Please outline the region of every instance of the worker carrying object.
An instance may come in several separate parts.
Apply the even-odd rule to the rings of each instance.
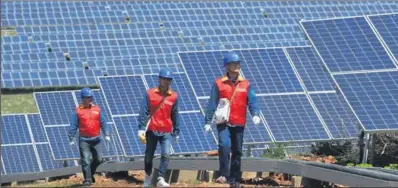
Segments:
[[[228,181],[231,187],[240,187],[241,169],[241,162],[243,138],[246,121],[247,106],[253,118],[254,125],[260,124],[259,110],[257,106],[255,93],[248,80],[244,79],[240,74],[240,57],[235,52],[228,52],[224,57],[224,66],[226,69],[226,75],[216,79],[212,87],[205,116],[205,131],[208,132],[211,130],[211,123],[214,117],[217,127],[219,147],[218,151],[219,155],[219,169],[221,176],[215,181],[221,183],[225,183]],[[230,163],[230,151],[232,151],[231,164]]]
[[[110,141],[110,128],[103,113],[98,105],[93,103],[93,91],[89,88],[83,88],[81,91],[81,97],[82,101],[72,114],[70,122],[70,128],[68,134],[69,142],[71,146],[75,144],[75,138],[78,129],[79,131],[79,146],[81,162],[84,179],[84,185],[90,185],[95,182],[94,175],[98,166],[102,163],[102,156],[100,148],[101,136],[101,128],[102,130],[106,141]]]
[[[159,142],[161,146],[161,155],[160,164],[158,172],[157,187],[165,187],[170,185],[165,181],[164,177],[168,167],[169,158],[172,136],[177,141],[179,137],[180,130],[179,129],[179,119],[178,96],[176,92],[171,90],[170,86],[173,79],[171,70],[166,68],[160,70],[158,77],[159,79],[159,86],[154,88],[149,89],[144,97],[139,116],[138,121],[139,130],[138,135],[142,142],[146,145],[144,162],[145,164],[145,172],[146,174],[144,182],[144,187],[149,187],[151,184],[150,174],[152,173],[153,159],[157,144]]]

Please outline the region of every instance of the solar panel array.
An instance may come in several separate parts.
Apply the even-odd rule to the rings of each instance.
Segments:
[[[397,25],[396,13],[398,4],[391,1],[375,2],[311,1],[179,2],[120,2],[116,1],[80,2],[37,2],[7,1],[1,5],[2,26],[16,27],[17,36],[2,36],[2,88],[41,87],[83,85],[100,85],[100,90],[94,90],[95,100],[105,114],[108,125],[112,127],[112,142],[100,145],[106,157],[136,157],[144,155],[144,148],[136,134],[138,130],[137,119],[145,91],[157,85],[157,73],[160,67],[169,66],[175,73],[172,89],[178,92],[180,102],[181,136],[178,142],[172,144],[172,154],[202,153],[217,148],[214,132],[206,134],[203,129],[203,115],[214,79],[224,74],[222,55],[228,50],[233,49],[242,56],[242,75],[249,80],[256,92],[261,114],[261,124],[255,127],[249,113],[243,144],[255,144],[259,150],[268,143],[284,143],[356,138],[360,128],[366,131],[389,131],[398,129],[397,111],[398,101],[394,94],[398,89],[398,77],[395,29]],[[2,174],[32,173],[64,167],[61,161],[68,160],[67,166],[78,165],[73,159],[79,159],[78,146],[69,146],[67,135],[70,116],[80,99],[78,90],[57,92],[38,92],[34,94],[40,114],[10,115],[2,116]],[[344,17],[348,18],[328,19],[334,17]],[[157,155],[161,151],[158,145]]]
[[[301,22],[302,26],[320,57],[326,70],[330,73],[337,84],[336,90],[342,97],[337,98],[317,99],[316,103],[323,104],[343,102],[348,103],[350,110],[345,107],[335,110],[342,111],[349,111],[353,110],[354,114],[348,113],[344,116],[328,112],[324,109],[320,111],[330,120],[332,114],[336,119],[340,119],[341,123],[334,123],[334,127],[344,127],[345,131],[332,131],[332,134],[347,135],[350,131],[345,127],[348,117],[357,117],[355,124],[366,132],[381,132],[396,131],[398,126],[396,115],[398,107],[398,99],[395,95],[398,88],[397,77],[398,66],[396,56],[395,49],[397,38],[394,34],[398,17],[394,14],[382,14],[345,18],[304,21]]]
[[[197,1],[181,2],[73,2],[66,3],[60,2],[22,2],[4,1],[2,5],[2,26],[15,28],[16,36],[2,36],[2,88],[41,87],[85,85],[99,85],[95,77],[106,75],[146,74],[157,72],[160,67],[168,66],[180,71],[177,52],[182,51],[217,50],[229,49],[262,48],[289,46],[303,46],[309,44],[298,24],[298,20],[342,16],[355,16],[367,14],[377,14],[390,13],[398,10],[397,4],[393,2],[363,2],[353,3],[331,2],[326,3],[305,1],[288,3],[248,1],[244,2],[201,2]]]

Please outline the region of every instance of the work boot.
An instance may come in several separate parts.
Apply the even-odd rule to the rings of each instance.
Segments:
[[[145,176],[144,183],[144,187],[150,187],[151,185],[151,180],[150,176],[146,175]]]
[[[92,182],[90,181],[84,181],[83,184],[83,186],[91,186],[92,184]]]
[[[218,177],[215,181],[217,183],[223,184],[227,182],[227,179],[223,176]]]
[[[159,177],[156,185],[158,187],[169,187],[170,186],[165,180],[163,177]]]
[[[95,179],[93,175],[91,178],[92,179],[92,183],[95,183]]]
[[[241,183],[232,183],[231,185],[230,183],[230,188],[241,188],[244,187],[239,184]]]

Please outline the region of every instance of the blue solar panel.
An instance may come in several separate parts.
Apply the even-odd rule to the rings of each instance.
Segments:
[[[31,128],[34,140],[36,143],[39,142],[48,142],[45,132],[44,127],[41,121],[41,119],[39,114],[27,114],[29,124]]]
[[[173,79],[171,87],[172,89],[173,90],[177,92],[179,100],[179,110],[182,111],[186,111],[199,110],[199,105],[195,97],[193,90],[185,73],[180,73],[182,74],[173,74]],[[158,87],[159,83],[157,75],[147,75],[146,74],[145,79],[149,87],[149,88]]]
[[[366,131],[398,130],[398,86],[398,71],[394,71],[392,72],[381,72],[357,74],[335,75],[335,78],[345,96],[360,120]]]
[[[70,146],[69,144],[68,135],[67,133],[69,129],[69,126],[55,126],[53,127],[45,127],[48,137],[54,160],[67,160],[78,159],[80,158],[78,144],[78,139],[75,140],[76,145]]]
[[[318,50],[320,55],[329,68],[331,72],[352,71],[369,70],[393,68],[397,68],[394,63],[369,25],[364,17],[355,17],[351,18],[311,21],[302,21],[301,23],[306,32],[313,43],[314,47]]]
[[[211,51],[209,52],[201,52],[183,53],[179,53],[182,65],[185,67],[188,77],[192,84],[197,95],[198,96],[208,96],[215,79],[218,77],[222,76],[225,71],[222,65],[222,58],[224,52],[220,51]]]
[[[37,151],[39,155],[39,156],[43,171],[57,169],[67,167],[65,166],[70,167],[75,166],[73,162],[74,161],[68,161],[64,167],[64,161],[55,161],[53,158],[50,147],[48,144],[36,144]]]
[[[274,49],[267,49],[245,50],[240,50],[235,52],[241,55],[242,60],[241,65],[242,71],[245,78],[249,80],[256,93],[272,93],[295,92],[299,92],[304,91],[300,84],[282,48],[276,48]],[[215,62],[221,63],[221,59]],[[210,61],[209,63],[214,63],[214,61]]]
[[[32,143],[31,138],[29,132],[28,126],[25,117],[25,115],[4,115],[3,117],[2,115],[1,134],[1,140],[2,140],[1,144],[13,144],[28,143]]]
[[[200,153],[208,151],[218,149],[215,141],[213,135],[209,133],[207,135],[204,131],[203,126],[199,126],[204,124],[204,118],[202,114],[198,112],[199,113],[180,113],[180,122],[181,120],[180,129],[181,133],[179,139],[177,143],[173,143],[174,152],[178,154],[187,153]]]
[[[116,125],[116,128],[120,136],[121,141],[124,149],[125,151],[125,156],[127,157],[140,156],[144,155],[145,147],[145,145],[141,143],[138,137],[138,126],[137,117],[135,116],[125,116],[121,117],[113,117],[114,120]]]
[[[372,23],[375,27],[378,32],[391,51],[397,61],[398,55],[398,37],[397,39],[398,33],[397,29],[398,25],[398,15],[396,12],[395,14],[377,15],[372,16],[368,16]]]
[[[251,112],[247,112],[247,123],[245,129],[244,140],[244,144],[250,144],[267,143],[272,142],[270,135],[265,126],[266,126],[263,121],[257,126],[253,124],[252,117],[250,113]],[[199,99],[200,104],[202,107],[205,112],[208,103],[208,99]],[[216,135],[217,135],[217,130],[215,126],[215,124],[213,128],[212,128]]]
[[[100,77],[99,80],[101,86],[101,90],[102,90],[110,108],[110,112],[113,116],[115,115],[130,114],[139,114],[139,110],[146,90],[143,80],[141,76],[123,76],[119,77]]]
[[[44,126],[49,125],[69,125],[70,121],[70,117],[73,111],[77,106],[73,98],[73,93],[70,91],[65,91],[61,92],[44,92],[34,93],[35,98]]]
[[[107,103],[106,102],[102,92],[99,90],[93,90],[94,99],[93,100],[94,104],[96,104],[101,108],[101,112],[104,113],[105,116],[107,120],[107,122],[112,122],[112,120]],[[74,91],[75,96],[78,101],[79,104],[81,99],[80,92],[81,91]]]
[[[306,95],[282,95],[280,96],[266,96],[257,98],[260,108],[274,137],[276,142],[302,141],[317,140],[329,140],[329,137],[319,118],[318,118]]]
[[[5,167],[6,174],[17,174],[30,173],[39,172],[40,170],[39,166],[33,147],[33,145],[18,145],[16,146],[2,146],[1,148],[2,154],[1,152],[2,157]]]
[[[310,94],[311,97],[322,118],[325,122],[332,135],[334,139],[343,139],[358,137],[359,123],[355,116],[353,112],[349,107],[347,103],[341,95],[334,93],[321,93],[319,94]]]
[[[289,56],[297,70],[300,76],[303,81],[305,86],[308,91],[323,91],[334,90],[332,77],[331,76],[324,67],[322,62],[315,50],[311,47],[296,47],[292,48],[285,48]]]

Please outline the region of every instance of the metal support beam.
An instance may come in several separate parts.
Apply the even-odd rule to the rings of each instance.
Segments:
[[[370,135],[369,133],[365,133],[365,137],[364,139],[365,145],[363,151],[363,153],[362,158],[363,156],[361,163],[367,163],[368,156],[369,150],[368,151],[370,139]]]

